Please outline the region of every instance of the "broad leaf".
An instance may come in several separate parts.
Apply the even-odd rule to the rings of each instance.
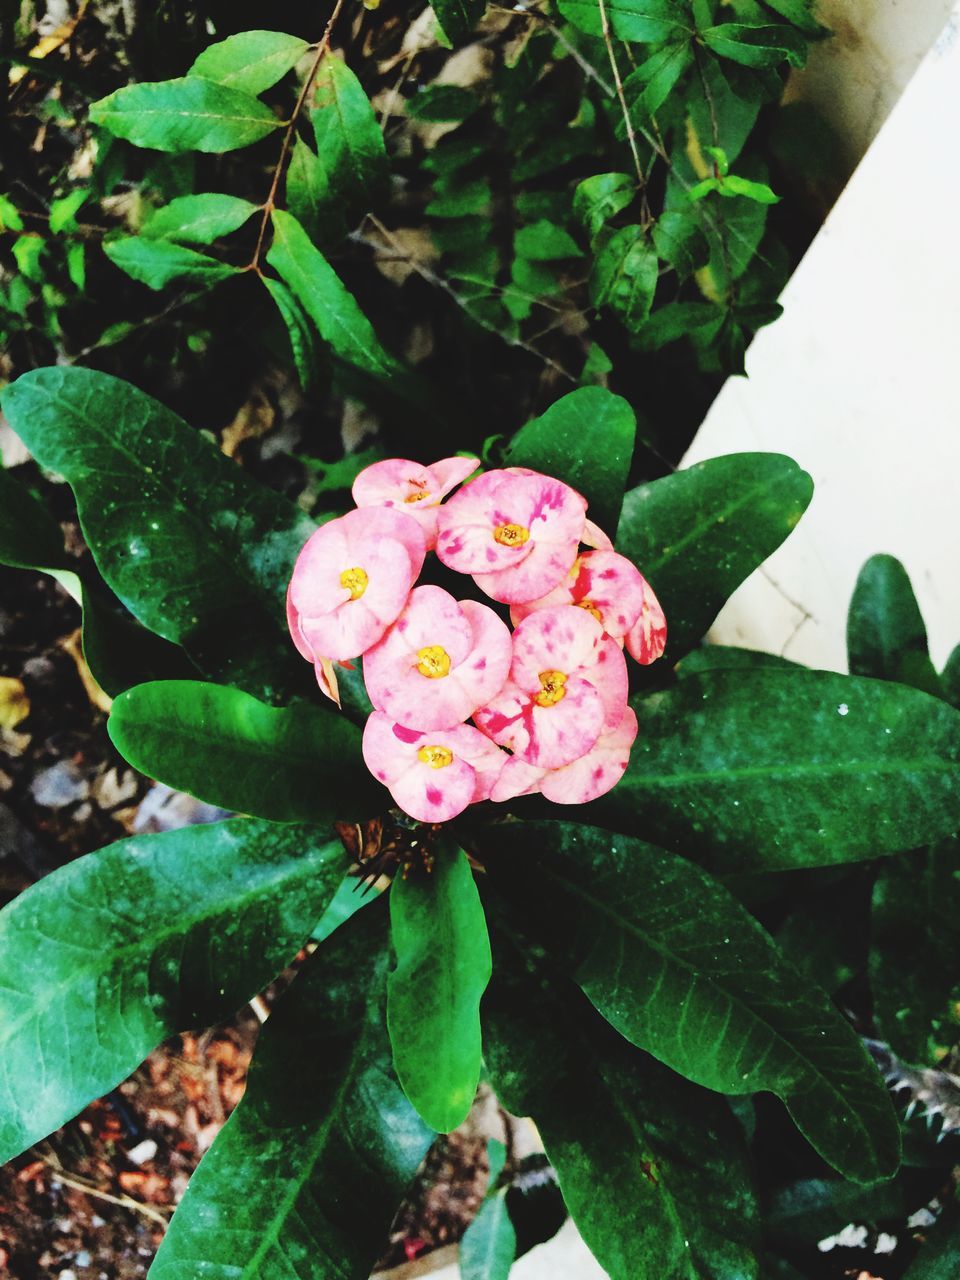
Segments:
[[[243,1098],[195,1172],[150,1271],[150,1280],[185,1280],[201,1275],[214,1280],[366,1280],[404,1193],[433,1137],[413,1111],[393,1077],[383,1015],[386,958],[383,914],[379,907],[362,913],[322,946],[279,1003],[261,1034]]]
[[[331,213],[337,212],[342,225],[345,214],[348,219],[364,212],[387,175],[387,158],[382,131],[372,106],[356,75],[341,58],[328,54],[323,60],[316,80],[314,107],[310,114],[320,171],[317,198],[323,208],[320,212],[321,222],[330,220]]]
[[[279,822],[310,821],[329,825],[332,821],[368,818],[382,808],[385,796],[364,765],[360,749],[361,731],[340,713],[304,703],[282,708],[272,707],[235,688],[198,681],[157,681],[133,687],[114,702],[107,728],[113,742],[123,757],[141,772],[214,805]]]
[[[628,174],[619,172],[611,172],[592,176],[578,183],[573,196],[573,215],[585,228],[592,241],[607,222],[631,204],[637,192],[637,179]]]
[[[954,706],[960,709],[960,646],[957,646],[951,653],[941,673],[940,678],[943,689],[943,696]]]
[[[705,264],[709,255],[709,246],[698,221],[696,212],[687,213],[673,210],[664,210],[651,230],[651,237],[658,256],[674,268],[679,278],[687,277],[696,269]],[[709,320],[713,321],[717,310],[711,309]]]
[[[0,1162],[8,1160],[61,1125],[91,1101],[119,1084],[163,1038],[178,1030],[218,1022],[267,984],[294,956],[342,878],[346,858],[341,845],[312,829],[239,820],[124,840],[60,868],[24,892],[0,913],[0,1050],[6,1067],[0,1077]]]
[[[899,1129],[886,1087],[854,1031],[831,1005],[788,961],[760,925],[728,891],[689,860],[634,839],[570,823],[534,823],[496,827],[493,874],[502,879],[514,900],[526,890],[530,927],[560,964],[567,968],[595,1006],[623,1036],[699,1085],[733,1095],[768,1089],[782,1098],[799,1128],[821,1155],[847,1177],[868,1182],[894,1173],[899,1157]]]
[[[865,675],[910,685],[941,697],[942,687],[929,655],[926,629],[907,572],[899,561],[888,555],[876,555],[866,562],[860,572],[851,602],[847,623],[847,643],[849,667],[852,674]]]
[[[483,16],[486,9],[486,0],[432,0],[431,7],[444,34],[451,43],[463,43],[468,39],[476,25]]]
[[[590,504],[589,515],[610,534],[616,529],[634,448],[636,419],[629,402],[600,387],[583,387],[567,394],[553,404],[539,417],[526,424],[513,438],[507,458],[508,465],[528,467],[561,479],[583,494]]]
[[[764,1221],[765,1231],[772,1240],[808,1249],[811,1243],[840,1232],[848,1224],[903,1219],[906,1209],[903,1185],[898,1181],[881,1183],[870,1187],[860,1187],[836,1180],[810,1178],[777,1189],[771,1197]]]
[[[706,672],[730,669],[757,669],[793,671],[803,669],[801,664],[774,654],[731,646],[706,644],[683,657],[677,665],[676,672],[679,676],[700,675]]]
[[[286,207],[302,226],[312,241],[322,244],[335,244],[348,232],[343,212],[329,196],[320,159],[308,143],[298,135],[295,140],[285,175]]]
[[[627,226],[617,230],[605,238],[601,236],[595,246],[595,257],[590,271],[589,288],[591,301],[598,307],[609,306],[631,333],[641,328],[650,314],[659,277],[659,263],[657,254],[646,232],[640,226]]]
[[[269,135],[282,123],[266,105],[248,94],[196,75],[159,82],[135,84],[118,90],[88,107],[90,120],[117,136],[144,148],[176,153],[192,151],[219,153],[247,146]]]
[[[252,202],[231,195],[219,193],[205,193],[178,197],[153,213],[139,232],[140,239],[160,239],[208,244],[239,229],[259,210]]]
[[[626,495],[616,539],[618,550],[634,561],[650,582],[665,611],[668,624],[668,658],[677,659],[701,639],[732,592],[773,553],[795,527],[812,497],[812,479],[789,458],[778,454],[744,453],[714,458],[632,490]]]
[[[297,299],[282,281],[266,276],[260,276],[278,309],[286,327],[294,363],[301,386],[305,391],[309,391],[317,381],[318,356],[315,337],[307,316]]]
[[[626,775],[615,790],[596,804],[596,813],[630,830],[638,829],[664,845],[698,857],[720,871],[745,872],[832,865],[894,853],[950,835],[960,827],[960,714],[943,702],[907,687],[833,673],[799,670],[718,671],[680,680],[674,689],[633,701],[641,726]]]
[[[476,1092],[481,1062],[479,1003],[491,975],[491,957],[483,911],[468,861],[461,849],[441,845],[432,872],[396,877],[390,891],[391,938],[397,965],[389,976],[387,1018],[395,1067],[404,1092],[426,1123],[440,1132],[450,1132],[466,1118]]]
[[[792,67],[802,67],[806,60],[808,44],[804,37],[791,27],[779,24],[763,26],[735,23],[723,23],[700,31],[699,36],[703,43],[717,55],[755,69],[776,68],[785,62]]]
[[[499,1100],[516,1115],[532,1115],[558,1176],[564,1200],[584,1238],[612,1280],[716,1280],[720,1277],[754,1280],[758,1217],[744,1138],[723,1100],[686,1082],[647,1055],[629,1046],[597,1017],[574,987],[555,975],[534,970],[529,952],[497,932],[494,937],[497,963],[483,1009],[486,1038],[485,1061]]]
[[[158,291],[174,281],[211,286],[240,273],[239,269],[187,247],[165,240],[153,240],[137,236],[122,237],[104,242],[103,248],[108,258],[119,268],[134,279]]]
[[[675,39],[685,32],[692,35],[689,17],[677,0],[605,0],[605,9],[612,33],[621,40],[647,43]],[[598,0],[558,0],[558,7],[562,15],[576,27],[592,36],[603,36],[603,24]]]
[[[258,95],[278,82],[304,55],[310,47],[306,41],[277,31],[265,30],[242,31],[210,46],[200,54],[188,72],[188,76],[199,76],[245,94]]]
[[[280,688],[299,677],[303,663],[291,649],[285,626],[285,593],[296,555],[315,525],[291,503],[259,485],[163,405],[123,381],[92,370],[68,367],[33,370],[3,390],[3,407],[13,427],[41,465],[65,476],[75,491],[83,533],[103,577],[135,617],[162,637],[183,645],[206,673],[244,679],[252,688]]]
[[[713,341],[723,324],[725,313],[719,306],[709,303],[680,302],[670,303],[656,309],[637,333],[633,335],[633,340],[638,349],[645,351],[654,351],[682,338],[687,337],[705,342]]]
[[[634,125],[645,127],[674,90],[680,79],[694,63],[693,46],[687,39],[660,49],[633,71],[623,82],[623,89],[631,119]],[[617,126],[618,136],[625,136],[626,122]]]
[[[505,1188],[487,1197],[474,1220],[470,1223],[460,1242],[459,1263],[461,1280],[507,1280],[515,1258],[517,1243],[516,1232],[507,1207]]]

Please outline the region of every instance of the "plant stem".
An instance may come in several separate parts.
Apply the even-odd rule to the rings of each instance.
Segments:
[[[603,38],[607,49],[617,95],[625,123],[628,143],[630,148],[640,187],[647,185],[638,150],[635,131],[626,100],[622,81],[614,49],[605,0],[598,0]]]

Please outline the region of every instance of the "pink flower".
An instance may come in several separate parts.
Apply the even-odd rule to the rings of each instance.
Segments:
[[[665,614],[649,584],[644,580],[644,598],[639,617],[626,636],[626,646],[628,651],[639,664],[648,665],[661,657],[665,650],[667,639],[667,624]]]
[[[399,615],[422,566],[426,550],[424,533],[415,519],[398,511],[381,508],[369,508],[352,511],[323,525],[308,539],[297,560],[288,592],[288,617],[294,642],[301,653],[315,663],[321,658],[342,662],[359,656],[376,643]]]
[[[534,767],[514,755],[506,761],[489,798],[495,801],[505,801],[521,795],[539,792],[552,802],[560,804],[580,804],[588,802],[611,790],[619,781],[627,768],[630,751],[638,731],[638,722],[634,711],[628,705],[619,724],[613,729],[602,734],[593,748],[578,760],[560,768],[550,770]]]
[[[551,770],[571,763],[593,749],[602,733],[617,726],[625,713],[628,688],[625,660],[617,643],[604,633],[602,626],[587,612],[568,605],[536,611],[518,625],[513,638],[513,655],[508,682],[493,700],[475,713],[475,722],[484,733],[531,765]]]
[[[510,630],[489,607],[469,600],[459,602],[438,586],[426,585],[414,589],[403,612],[381,641],[364,655],[364,680],[373,705],[399,723],[417,730],[443,729],[461,724],[503,687],[513,657]]]
[[[438,512],[437,557],[451,569],[473,575],[481,589],[497,601],[520,603],[540,598],[560,582],[573,564],[585,523],[586,500],[573,489],[559,481],[525,469],[489,471],[459,491]]]
[[[362,741],[364,759],[371,772],[387,787],[398,806],[417,821],[442,822],[457,816],[470,804],[488,798],[504,762],[504,753],[472,726],[462,725],[442,730],[423,732],[404,728],[382,712],[373,712],[368,719]]]
[[[581,553],[565,579],[547,595],[539,600],[511,607],[511,617],[515,625],[536,610],[563,604],[574,604],[592,614],[601,624],[608,635],[618,639],[625,636],[641,616],[645,604],[652,594],[644,578],[630,560],[611,550],[596,550]]]
[[[357,507],[397,507],[417,520],[425,533],[428,551],[436,545],[438,509],[442,500],[449,492],[477,469],[479,462],[474,458],[451,457],[427,466],[405,459],[388,459],[372,464],[359,473],[354,482],[352,492]]]

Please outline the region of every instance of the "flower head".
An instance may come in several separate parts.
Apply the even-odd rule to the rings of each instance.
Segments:
[[[438,509],[443,498],[478,467],[476,458],[452,457],[427,466],[405,459],[388,459],[372,464],[359,473],[353,484],[352,495],[358,508],[375,507],[397,508],[417,520],[424,532],[428,551],[436,545]]]
[[[388,789],[399,807],[416,820],[426,822],[442,822],[457,816],[470,804],[488,798],[504,762],[504,753],[474,727],[462,724],[449,729],[423,732],[402,727],[383,712],[373,712],[368,719],[363,735],[362,750],[367,767]]]
[[[535,472],[520,468],[487,472],[460,491],[438,511],[437,555],[450,569],[473,575],[481,589],[494,599],[508,603],[520,603],[540,598],[560,582],[573,564],[585,522],[586,500],[568,485]]]
[[[298,556],[288,592],[288,619],[295,644],[301,653],[315,663],[320,657],[342,662],[358,656],[377,642],[402,610],[422,566],[426,548],[424,532],[414,518],[393,509],[371,508],[353,511],[320,527],[309,539]]]
[[[380,642],[364,656],[364,679],[373,705],[399,723],[418,730],[442,729],[461,724],[503,687],[513,657],[510,631],[489,607],[470,600],[457,602],[449,593],[434,585],[415,587],[402,613]]]

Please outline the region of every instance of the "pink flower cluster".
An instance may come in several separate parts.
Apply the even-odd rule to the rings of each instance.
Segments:
[[[339,705],[335,667],[362,656],[365,686],[373,708],[362,737],[365,762],[405,812],[421,822],[443,822],[481,800],[503,801],[536,791],[558,804],[585,803],[610,790],[623,775],[637,731],[637,719],[627,703],[628,683],[624,649],[643,665],[658,659],[666,644],[666,619],[647,581],[586,515],[586,499],[566,484],[526,468],[486,471],[446,500],[476,469],[476,459],[455,457],[425,467],[402,458],[377,462],[359,474],[352,489],[357,508],[317,529],[299,554],[287,594],[288,623],[298,651],[314,665],[320,688]],[[415,585],[430,550],[449,569],[471,576],[485,595],[509,607],[513,633],[493,608],[471,599],[458,600],[437,585]]]

